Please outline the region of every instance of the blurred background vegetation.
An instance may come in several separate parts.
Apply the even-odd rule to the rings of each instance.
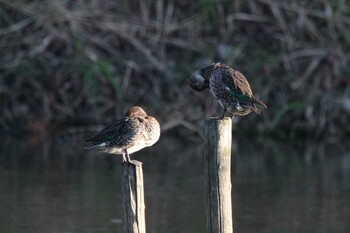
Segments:
[[[244,118],[235,118],[235,130],[250,132],[268,133],[287,138],[308,134],[317,137],[348,137],[350,130],[350,3],[345,0],[308,0],[302,1],[286,0],[282,1],[274,0],[199,0],[195,1],[181,0],[116,1],[106,0],[0,0],[0,130],[7,134],[23,135],[28,133],[45,137],[60,132],[79,130],[89,125],[102,125],[122,116],[129,107],[135,105],[143,106],[148,113],[157,117],[165,130],[181,128],[178,134],[200,132],[204,118],[221,114],[222,110],[208,92],[198,93],[190,89],[186,80],[194,70],[214,62],[223,62],[242,72],[248,79],[255,95],[269,105],[261,116],[252,114]]]

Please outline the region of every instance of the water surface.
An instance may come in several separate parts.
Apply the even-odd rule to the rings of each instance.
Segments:
[[[83,232],[122,232],[121,186],[120,182],[121,158],[82,150],[80,141],[51,139],[40,145],[29,141],[7,140],[0,143],[0,232],[12,233]],[[251,139],[233,145],[232,173],[234,226],[235,232],[250,233],[279,232],[277,233],[350,232],[350,152],[333,144],[308,143],[286,144],[269,140]],[[204,144],[199,140],[185,141],[166,135],[154,146],[132,156],[143,162],[144,173],[147,231],[153,233],[175,232],[190,233],[199,233],[206,232],[204,183],[202,150]]]

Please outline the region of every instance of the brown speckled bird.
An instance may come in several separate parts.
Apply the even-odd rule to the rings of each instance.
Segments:
[[[129,163],[130,159],[129,155],[146,147],[151,146],[157,142],[160,136],[160,126],[157,120],[153,116],[148,116],[144,110],[140,107],[134,106],[127,111],[125,118],[116,121],[108,125],[99,132],[86,139],[87,145],[83,148],[88,149],[97,149],[104,152],[112,154],[123,154],[123,162]]]
[[[252,112],[259,114],[262,112],[254,105],[257,104],[263,106],[264,108],[268,108],[264,103],[255,97],[253,95],[252,91],[248,82],[242,73],[239,72],[224,64],[214,63],[212,65],[199,69],[193,73],[189,80],[191,88],[197,91],[202,91],[207,88],[209,88],[211,93],[215,96],[220,104],[224,109],[221,119],[225,116],[226,110],[228,110],[232,115],[233,118],[235,115],[244,116]]]

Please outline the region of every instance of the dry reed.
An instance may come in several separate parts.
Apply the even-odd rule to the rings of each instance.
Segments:
[[[267,0],[231,1],[165,1],[161,0],[139,1],[58,1],[20,1],[0,0],[0,127],[3,131],[15,133],[32,132],[42,135],[69,127],[103,123],[121,115],[130,105],[141,104],[151,113],[159,117],[167,130],[180,125],[194,132],[200,132],[197,128],[201,118],[217,114],[219,109],[215,101],[208,94],[196,93],[189,89],[186,80],[192,71],[211,62],[220,61],[235,67],[246,75],[256,95],[268,103],[270,109],[261,116],[251,116],[239,121],[238,128],[243,131],[271,132],[280,135],[297,136],[299,132],[309,132],[318,137],[328,133],[338,136],[348,136],[350,131],[349,125],[350,105],[349,59],[350,37],[350,6],[344,1],[322,1],[314,0],[306,2]]]

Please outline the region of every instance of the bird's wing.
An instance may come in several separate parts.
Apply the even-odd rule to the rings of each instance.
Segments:
[[[261,101],[255,97],[253,95],[252,91],[248,82],[244,75],[238,71],[231,69],[230,71],[229,69],[230,77],[228,82],[228,86],[231,86],[230,91],[239,101],[254,103],[258,104],[264,107],[265,108],[267,108],[266,104],[265,104]]]
[[[119,120],[108,125],[103,129],[85,140],[86,142],[90,142],[94,144],[93,145],[97,146],[101,144],[103,144],[103,146],[110,144],[111,142],[118,141],[118,139],[127,138],[131,137],[130,136],[130,129],[129,131],[130,126],[130,122],[127,119],[123,120]]]
[[[252,92],[249,84],[243,74],[238,71],[236,71],[232,69],[231,69],[229,70],[228,71],[228,75],[229,74],[225,80],[225,83],[230,92],[240,101],[242,101],[251,102],[252,98]]]

